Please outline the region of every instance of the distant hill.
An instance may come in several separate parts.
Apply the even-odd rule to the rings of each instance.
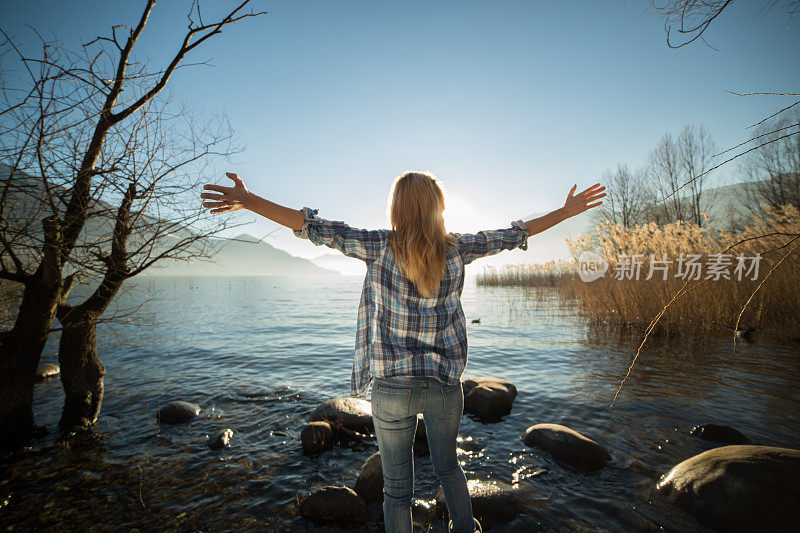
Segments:
[[[222,275],[287,275],[304,274],[327,275],[362,275],[367,271],[364,263],[335,251],[321,255],[310,260],[294,256],[248,234],[242,234],[230,239],[222,238],[208,240],[215,253],[209,260],[194,259],[190,261],[164,260],[145,272],[148,275],[164,276],[169,275],[213,276]],[[477,260],[466,268],[469,275],[479,272],[483,267],[517,263],[541,263],[556,259],[571,259],[565,240],[578,237],[592,231],[596,223],[593,212],[589,211],[568,220],[542,233],[529,238],[527,251],[515,250]],[[746,198],[748,189],[753,188],[753,181],[706,189],[703,201],[711,225],[726,228],[732,218],[742,217],[743,212],[740,199]],[[27,193],[14,204],[14,215],[19,219],[43,217],[46,211],[41,203],[32,201],[32,192],[41,187],[41,180],[26,175],[25,179],[30,186]],[[93,242],[98,236],[110,234],[111,227],[106,221],[90,220],[81,236],[81,242]],[[170,240],[192,232],[190,228],[180,228],[162,241],[165,246]],[[0,181],[8,177],[8,166],[0,163]],[[527,220],[540,216],[545,213],[532,213],[522,219]],[[32,229],[37,230],[42,226],[38,222]]]
[[[220,238],[211,240],[215,252],[209,260],[177,261],[173,260],[163,261],[147,271],[148,275],[159,276],[188,275],[193,276],[231,276],[254,275],[339,275],[337,270],[318,266],[309,260],[293,256],[248,234],[242,234],[229,239]]]
[[[366,272],[366,263],[358,259],[349,257],[337,252],[320,255],[320,256],[311,259],[311,262],[321,268],[333,270],[345,275],[364,275]]]
[[[144,272],[143,275],[167,276],[178,275],[204,276],[275,275],[337,275],[338,271],[319,266],[306,259],[297,257],[246,234],[231,238],[213,238],[206,241],[213,253],[207,260],[199,259],[184,261],[169,259],[162,260]],[[11,193],[7,204],[12,208],[6,212],[11,225],[31,223],[29,244],[32,250],[38,250],[41,242],[41,220],[49,214],[47,206],[40,200],[44,195],[41,179],[21,172],[15,179],[17,186]],[[96,218],[88,221],[80,235],[78,246],[91,242],[106,242],[114,227],[107,219]],[[152,253],[156,256],[159,249],[169,249],[170,243],[193,234],[192,228],[181,227],[160,238],[158,247]],[[10,166],[0,163],[0,183],[9,178]],[[35,255],[21,258],[26,262],[39,261]],[[130,244],[136,244],[137,236],[132,234]]]

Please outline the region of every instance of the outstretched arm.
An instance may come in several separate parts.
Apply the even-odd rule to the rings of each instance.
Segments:
[[[202,193],[200,197],[208,201],[203,202],[203,206],[211,209],[210,213],[215,214],[229,212],[246,209],[292,229],[298,232],[303,226],[305,215],[301,210],[293,209],[280,205],[258,196],[248,190],[241,179],[234,173],[226,172],[226,174],[234,183],[233,188],[210,184],[204,186],[205,190],[215,191],[215,193]]]
[[[575,215],[602,204],[599,200],[605,196],[605,187],[597,183],[578,194],[574,195],[577,185],[573,186],[568,195],[564,205],[560,208],[545,215],[526,221],[525,224],[531,236],[542,232]]]
[[[564,205],[560,208],[548,214],[527,221],[519,220],[512,222],[511,228],[495,230],[481,231],[475,234],[462,234],[456,239],[464,264],[468,264],[476,259],[498,253],[504,250],[511,250],[517,248],[527,251],[527,241],[528,237],[542,232],[571,217],[598,205],[602,203],[599,199],[605,196],[605,187],[596,184],[575,196],[574,193],[577,185],[570,190]]]
[[[291,209],[262,198],[248,191],[241,179],[234,173],[225,173],[234,183],[234,187],[225,187],[211,184],[205,185],[204,189],[214,191],[216,193],[202,193],[201,198],[205,199],[203,206],[211,209],[210,213],[215,214],[247,209],[292,229],[295,236],[307,239],[316,245],[324,245],[337,250],[348,256],[363,260],[368,263],[377,259],[386,242],[387,230],[365,230],[351,227],[343,222],[326,220],[316,216],[317,210],[306,207],[301,210]]]

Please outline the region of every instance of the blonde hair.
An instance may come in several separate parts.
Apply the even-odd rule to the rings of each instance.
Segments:
[[[392,190],[390,212],[392,231],[389,237],[389,245],[395,258],[405,275],[423,297],[431,297],[437,292],[445,270],[447,250],[454,243],[454,239],[446,232],[443,219],[444,201],[443,192],[433,176],[420,172],[407,172],[395,180]]]

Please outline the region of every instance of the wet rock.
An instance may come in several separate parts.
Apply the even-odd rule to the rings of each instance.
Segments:
[[[457,452],[464,454],[471,454],[483,450],[485,446],[479,440],[475,439],[471,436],[465,438],[461,437],[457,437]]]
[[[800,520],[800,450],[752,445],[732,445],[715,448],[694,456],[678,464],[660,479],[656,488],[659,493],[709,527],[718,530],[745,531],[795,531]]]
[[[432,522],[437,519],[436,500],[432,500],[414,499],[412,502],[412,516],[416,522]]]
[[[364,433],[372,433],[374,428],[370,402],[359,398],[346,397],[326,401],[313,410],[310,416],[310,421],[327,421],[336,426],[340,426],[353,431]]]
[[[472,503],[473,515],[479,520],[483,530],[486,531],[495,526],[513,521],[519,514],[532,514],[532,509],[536,507],[538,496],[534,489],[527,485],[510,485],[502,482],[471,480],[467,482]],[[446,508],[442,490],[440,488],[436,496],[436,515],[440,517],[445,516]]]
[[[567,427],[556,424],[543,423],[534,425],[528,428],[521,438],[528,447],[537,447],[548,452],[558,461],[583,470],[593,471],[601,469],[611,457],[607,450],[596,442]]]
[[[301,441],[304,454],[311,454],[331,449],[333,442],[333,432],[330,424],[324,421],[313,421],[304,427],[301,433]]]
[[[509,414],[518,391],[512,382],[506,380],[488,377],[466,378],[462,383],[464,395],[464,411],[483,418],[496,419]]]
[[[370,516],[367,504],[351,489],[346,487],[329,486],[318,489],[304,498],[299,507],[299,513],[307,519],[325,522],[332,522],[343,525],[363,524],[369,521]]]
[[[380,456],[380,452],[376,452],[367,459],[360,471],[356,482],[354,486],[354,490],[364,501],[368,503],[382,498],[383,490],[383,486],[382,465]]]
[[[60,369],[59,365],[51,363],[39,363],[36,372],[36,380],[42,380],[56,376],[60,373]]]
[[[162,406],[157,413],[157,418],[160,423],[177,424],[187,422],[199,415],[201,408],[197,405],[189,402],[181,401],[174,401]]]
[[[207,442],[209,448],[213,450],[217,450],[221,449],[230,445],[230,440],[233,435],[233,430],[228,428],[223,430],[222,430],[215,433],[210,436]]]
[[[720,442],[728,444],[746,444],[751,442],[744,434],[729,426],[714,424],[704,424],[693,427],[689,434],[702,439],[716,442]]]

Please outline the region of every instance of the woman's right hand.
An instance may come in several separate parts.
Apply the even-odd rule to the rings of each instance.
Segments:
[[[247,208],[251,194],[236,173],[226,172],[226,176],[234,182],[234,187],[227,187],[211,184],[204,185],[204,189],[214,191],[219,194],[209,193],[202,193],[200,198],[213,201],[203,202],[203,207],[210,208],[210,213],[215,214],[235,211]]]
[[[564,205],[561,209],[564,214],[568,218],[574,216],[594,207],[601,205],[603,201],[597,201],[601,198],[605,197],[605,187],[598,183],[575,195],[573,195],[578,185],[574,185],[570,191]]]

